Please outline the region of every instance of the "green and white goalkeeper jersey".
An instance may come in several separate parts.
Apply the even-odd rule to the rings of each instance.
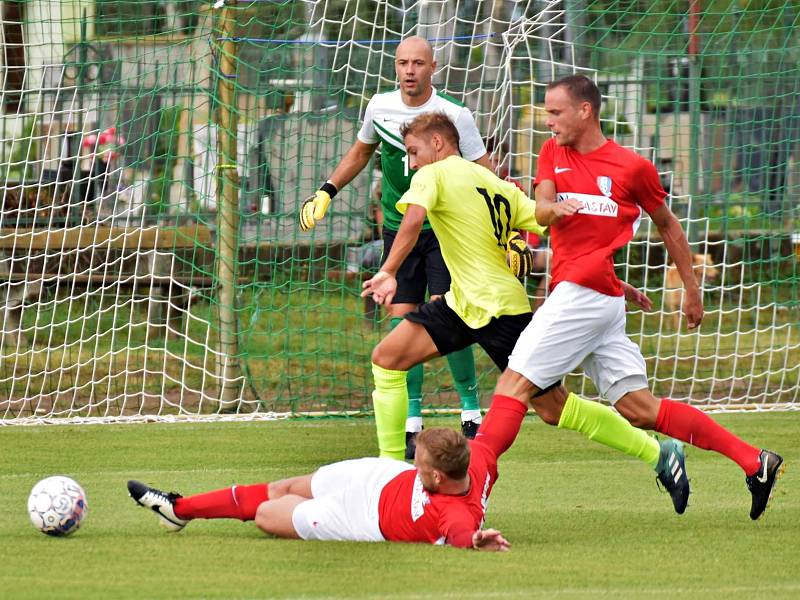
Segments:
[[[409,188],[411,179],[415,172],[410,169],[400,131],[401,126],[423,113],[432,112],[443,112],[453,121],[459,133],[460,141],[459,146],[462,157],[472,162],[486,154],[486,149],[470,110],[453,98],[434,89],[431,97],[425,104],[415,107],[409,107],[403,102],[400,90],[378,94],[372,97],[367,106],[363,124],[356,137],[365,144],[381,144],[382,189],[381,201],[385,228],[395,231],[399,230],[402,215],[397,210],[396,203]],[[424,228],[430,229],[430,225],[426,222]]]

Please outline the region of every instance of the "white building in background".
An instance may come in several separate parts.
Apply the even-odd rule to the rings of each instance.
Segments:
[[[84,178],[103,178],[102,188],[106,194],[109,179],[123,183],[111,185],[114,195],[120,185],[125,192],[122,199],[138,206],[147,199],[156,169],[152,163],[162,109],[179,106],[184,108],[179,128],[188,131],[190,117],[207,124],[209,112],[209,95],[188,93],[175,88],[186,80],[210,81],[207,36],[200,38],[184,27],[185,16],[179,15],[178,2],[108,3],[141,11],[161,11],[150,20],[145,13],[141,21],[106,21],[112,25],[110,31],[97,31],[97,9],[103,10],[101,2],[90,0],[29,0],[25,2],[0,2],[0,41],[2,48],[3,89],[0,98],[0,164],[10,169],[8,178],[39,185],[77,174]],[[111,126],[118,129],[120,159],[98,164],[100,149],[90,143]],[[181,147],[170,148],[176,157],[167,164],[169,180],[182,180],[190,152],[188,136],[179,136]],[[140,29],[174,28],[187,33],[137,37],[133,23],[141,23]],[[180,197],[180,188],[191,189],[177,184],[169,195]],[[202,14],[196,18],[196,28],[201,28],[205,20]]]
[[[18,3],[0,2],[4,22],[0,23],[5,71],[25,74],[17,83],[20,101],[10,110],[9,78],[0,103],[0,162],[20,164],[16,177],[37,195],[36,206],[47,205],[47,185],[80,180],[80,197],[93,202],[101,189],[102,196],[92,210],[115,221],[141,217],[144,204],[159,204],[157,214],[188,215],[216,210],[219,169],[212,102],[216,90],[216,57],[212,51],[211,4],[203,4],[198,15],[181,15],[176,2],[114,2],[115,9],[140,11],[131,18],[98,20],[96,10],[101,3],[89,0],[33,0]],[[289,239],[311,235],[297,233],[293,215],[299,202],[314,190],[354,140],[358,124],[356,110],[343,110],[337,98],[319,92],[325,87],[324,56],[309,45],[270,50],[269,64],[258,62],[266,49],[241,45],[237,65],[238,150],[235,165],[242,181],[241,208],[243,215],[278,216],[257,223],[263,237]],[[342,193],[338,204],[356,217],[327,219],[315,233],[341,239],[359,239],[364,226],[357,216],[369,200],[369,176],[365,171]],[[99,163],[98,148],[90,142],[112,126],[123,140],[115,163]],[[296,72],[307,71],[312,85],[298,83]],[[12,52],[14,36],[20,39],[17,55]],[[158,10],[160,15],[138,14]],[[271,93],[259,91],[256,82]]]

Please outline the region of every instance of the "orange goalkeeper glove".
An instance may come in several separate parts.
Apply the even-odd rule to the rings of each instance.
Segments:
[[[534,263],[534,256],[532,251],[519,232],[513,231],[510,235],[506,244],[507,254],[507,262],[511,271],[518,279],[522,279],[526,276],[531,273]]]

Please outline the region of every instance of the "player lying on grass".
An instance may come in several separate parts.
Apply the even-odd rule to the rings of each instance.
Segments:
[[[444,297],[432,301],[405,315],[404,320],[375,347],[372,356],[375,387],[373,398],[380,455],[403,458],[405,410],[407,405],[406,376],[408,369],[435,356],[443,356],[477,342],[502,372],[519,336],[531,321],[531,307],[524,287],[517,277],[529,272],[531,261],[530,250],[514,230],[544,231],[535,219],[535,203],[513,184],[500,179],[490,171],[459,157],[457,129],[445,114],[429,113],[417,117],[401,129],[411,165],[418,170],[396,207],[405,213],[391,252],[378,273],[364,284],[364,294],[371,294],[377,303],[390,303],[397,287],[395,273],[416,241],[426,217],[433,228],[452,279],[451,287]],[[689,489],[681,447],[671,439],[660,443],[645,432],[634,427],[608,407],[573,395],[572,405],[577,407],[559,422],[560,427],[575,430],[593,440],[642,460],[656,470],[660,480],[670,493],[677,509],[687,500]],[[557,399],[548,394],[530,399],[534,410],[548,413],[559,408]],[[650,300],[628,285],[625,295],[647,310]]]
[[[430,543],[492,551],[506,551],[510,545],[498,530],[482,528],[489,496],[498,477],[497,460],[515,440],[528,407],[513,399],[498,398],[494,401],[474,440],[467,440],[462,433],[441,428],[425,430],[418,437],[414,466],[400,460],[373,457],[337,462],[322,467],[314,473],[273,482],[232,487],[187,497],[160,491],[136,481],[128,481],[129,494],[139,505],[152,509],[167,529],[178,532],[192,519],[232,518],[244,521],[255,520],[257,526],[266,533],[282,538],[336,541],[386,541]]]

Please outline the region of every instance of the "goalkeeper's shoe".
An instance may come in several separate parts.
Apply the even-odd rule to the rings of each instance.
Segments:
[[[657,480],[670,494],[675,510],[678,514],[683,514],[687,506],[690,490],[690,486],[685,466],[685,457],[682,443],[676,440],[668,439],[659,442],[661,447],[658,465],[656,469],[657,473]]]
[[[462,434],[468,439],[474,439],[478,431],[480,424],[471,420],[466,421],[462,421],[461,426]]]
[[[782,456],[768,450],[762,450],[760,456],[760,466],[757,472],[750,476],[746,476],[746,484],[752,496],[752,501],[750,513],[751,519],[756,520],[764,513],[768,506],[775,484],[784,472],[785,467]]]
[[[414,460],[415,456],[416,446],[416,438],[419,432],[412,432],[406,431],[405,436],[406,447],[405,452],[405,458],[408,460]]]
[[[181,498],[181,495],[174,493],[167,493],[154,488],[149,487],[140,482],[131,479],[127,484],[129,494],[139,505],[150,509],[158,515],[161,526],[170,531],[175,532],[179,531],[185,527],[189,520],[177,517],[174,511],[174,505],[177,499]]]

